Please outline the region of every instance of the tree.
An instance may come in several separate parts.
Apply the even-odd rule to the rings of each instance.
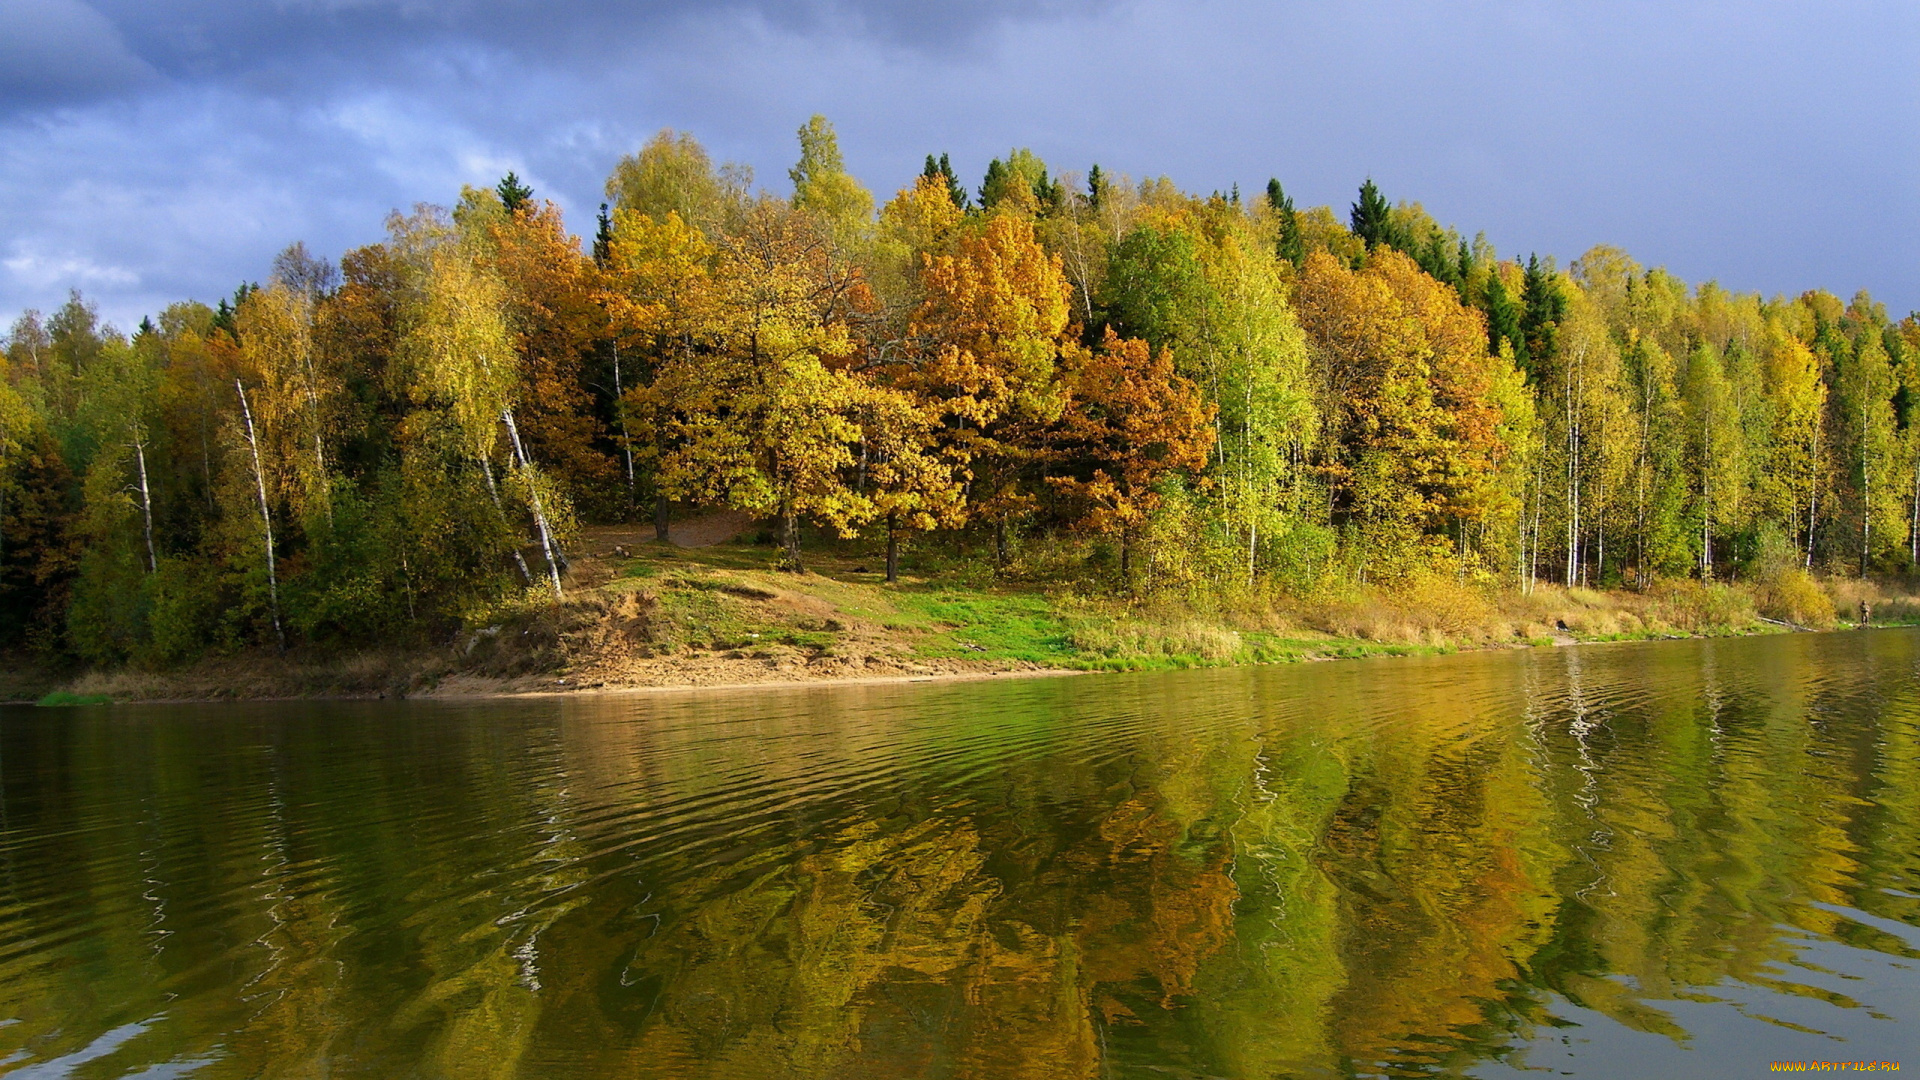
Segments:
[[[1051,208],[1058,202],[1062,192],[1060,186],[1050,179],[1045,163],[1028,148],[1012,150],[1005,161],[995,157],[990,162],[979,192],[981,209],[992,210],[1005,203],[1023,213],[1036,214]]]
[[[1523,370],[1532,373],[1535,367],[1551,364],[1556,356],[1559,323],[1565,318],[1567,303],[1561,282],[1550,264],[1543,265],[1537,256],[1530,256],[1522,281],[1517,337],[1515,341],[1516,360]]]
[[[286,288],[304,295],[316,302],[337,287],[340,278],[338,267],[332,263],[313,256],[302,242],[295,242],[277,254],[273,261],[272,280]]]
[[[741,205],[752,175],[744,167],[731,164],[716,168],[706,151],[691,134],[664,129],[649,140],[637,154],[622,157],[605,184],[605,192],[612,206],[663,220],[671,212],[687,224],[711,235]]]
[[[1638,580],[1644,588],[1656,573],[1683,573],[1699,565],[1685,517],[1688,498],[1685,450],[1690,444],[1677,362],[1652,336],[1633,335],[1624,357],[1635,425],[1634,458],[1631,473],[1634,497],[1634,563]]]
[[[936,161],[932,154],[927,155],[925,166],[921,175],[943,189],[952,205],[956,208],[963,211],[969,207],[969,199],[964,185],[959,181],[950,161],[949,155],[943,152]]]
[[[596,231],[591,251],[593,260],[596,265],[604,268],[609,258],[612,239],[612,226],[608,203],[601,202],[596,219]]]
[[[906,392],[887,387],[868,386],[855,409],[860,431],[859,489],[871,502],[873,516],[883,523],[886,545],[885,581],[897,583],[902,534],[958,526],[965,522],[964,489],[953,458],[937,444],[937,422],[927,406]]]
[[[1865,328],[1851,342],[1830,325],[1822,346],[1831,358],[1833,392],[1830,401],[1834,470],[1844,487],[1834,505],[1847,519],[1839,531],[1851,541],[1835,543],[1864,577],[1883,551],[1904,539],[1897,534],[1905,523],[1900,515],[1895,420],[1892,404],[1895,388],[1894,375],[1877,326]]]
[[[796,572],[804,569],[799,543],[799,521],[809,517],[848,535],[872,513],[872,502],[846,482],[860,434],[856,413],[864,395],[861,382],[831,366],[854,352],[842,309],[847,285],[834,268],[830,242],[819,234],[805,212],[765,199],[746,215],[742,230],[719,245],[711,272],[714,301],[692,333],[702,346],[667,360],[647,394],[666,423],[673,446],[661,464],[661,484],[670,494],[778,518],[785,565]]]
[[[1771,406],[1771,423],[1760,473],[1759,493],[1765,513],[1784,524],[1804,567],[1812,566],[1822,435],[1828,390],[1822,381],[1819,361],[1809,348],[1776,320],[1770,321],[1761,356],[1764,393]]]
[[[1025,474],[1042,432],[1058,418],[1063,403],[1055,365],[1067,336],[1071,290],[1058,259],[1041,248],[1030,220],[1013,214],[995,214],[976,231],[960,237],[953,254],[928,257],[921,277],[925,298],[913,322],[919,346],[896,375],[896,383],[914,392],[937,409],[949,443],[969,470],[969,501],[976,515],[994,524],[997,562],[1007,564],[1009,526],[1034,505]]]
[[[643,213],[623,209],[615,212],[607,267],[602,279],[611,335],[612,374],[619,403],[617,416],[629,485],[636,484],[638,471],[652,482],[656,538],[666,541],[670,500],[657,478],[661,464],[673,449],[671,404],[653,390],[654,379],[670,362],[688,361],[715,317],[716,298],[709,270],[716,248],[674,210],[657,220]]]
[[[1536,389],[1548,459],[1556,464],[1560,479],[1557,503],[1563,538],[1562,582],[1570,587],[1605,575],[1608,515],[1615,507],[1631,456],[1627,393],[1618,349],[1600,313],[1576,288],[1571,296],[1554,365],[1536,370]]]
[[[516,213],[533,205],[531,200],[533,190],[521,182],[514,172],[509,171],[494,189],[500,202],[509,214]]]
[[[494,458],[504,424],[511,470],[533,519],[555,599],[562,598],[557,535],[548,507],[562,508],[526,453],[513,412],[524,389],[507,321],[505,286],[476,259],[471,240],[449,240],[430,249],[411,312],[405,344],[417,397],[445,411],[458,435],[464,454],[480,469],[490,498],[504,520],[504,505],[494,473]],[[518,550],[513,555],[530,582]]]
[[[234,384],[240,404],[246,448],[250,458],[262,530],[262,542],[268,586],[271,618],[278,645],[284,652],[287,642],[280,609],[273,518],[261,453],[261,440],[243,380],[236,377]]]
[[[1086,182],[1086,193],[1089,206],[1096,214],[1102,209],[1110,188],[1110,180],[1097,163],[1090,167]]]
[[[58,654],[60,631],[66,623],[72,582],[78,563],[74,478],[50,432],[43,423],[33,422],[14,430],[15,451],[0,473],[0,645],[30,644],[43,654]]]
[[[314,300],[309,294],[278,281],[249,295],[236,314],[235,323],[241,355],[256,385],[251,404],[263,436],[276,445],[270,457],[288,466],[293,475],[288,495],[296,513],[307,519],[310,533],[331,516],[332,456],[329,451],[340,388],[337,378],[324,369],[314,342]]]
[[[1080,519],[1084,526],[1115,539],[1120,545],[1122,578],[1131,584],[1133,548],[1142,526],[1159,503],[1158,487],[1168,474],[1180,470],[1196,472],[1205,466],[1214,437],[1211,412],[1194,383],[1176,373],[1170,349],[1153,353],[1143,339],[1121,339],[1110,329],[1098,350],[1077,349],[1068,356],[1064,374],[1068,400],[1052,450],[1067,466],[1068,475],[1049,477],[1049,484],[1088,507]]]
[[[1509,383],[1517,377],[1505,359],[1488,355],[1481,321],[1445,286],[1427,276],[1405,254],[1380,252],[1356,273],[1325,253],[1310,254],[1300,284],[1300,311],[1316,369],[1324,429],[1319,465],[1329,484],[1333,515],[1357,529],[1355,553],[1365,566],[1378,562],[1389,573],[1405,568],[1429,534],[1438,539],[1508,513],[1498,478],[1514,450],[1506,435],[1511,426]]]
[[[1684,393],[1688,430],[1688,455],[1695,477],[1693,513],[1699,523],[1698,569],[1702,581],[1714,576],[1714,537],[1716,528],[1737,523],[1743,489],[1745,453],[1736,403],[1719,354],[1704,344],[1697,347],[1687,363]]]
[[[874,206],[871,194],[846,171],[833,126],[822,116],[814,115],[798,132],[801,149],[800,159],[788,172],[794,186],[793,206],[797,210],[816,215],[827,222],[835,237],[842,242],[852,240],[870,221]]]
[[[1171,348],[1179,372],[1199,385],[1216,418],[1215,461],[1209,471],[1218,523],[1232,536],[1237,561],[1250,581],[1259,571],[1263,541],[1279,555],[1277,544],[1305,523],[1306,459],[1320,425],[1313,406],[1305,341],[1287,303],[1278,265],[1245,216],[1222,205],[1191,219],[1134,229],[1114,252],[1107,277],[1113,325],[1146,339],[1154,348]]]
[[[605,431],[595,411],[589,367],[609,333],[593,261],[582,253],[579,239],[570,234],[557,207],[545,202],[512,215],[486,218],[485,239],[492,271],[505,286],[505,313],[524,390],[513,413],[528,455],[565,494],[569,504],[612,515],[624,503],[616,495],[617,462],[606,452]]]
[[[1297,212],[1292,198],[1286,194],[1277,178],[1269,178],[1266,191],[1267,200],[1276,222],[1275,252],[1278,257],[1297,267],[1304,257],[1304,246]]]
[[[1364,241],[1369,252],[1384,244],[1395,246],[1396,237],[1392,228],[1391,208],[1369,176],[1360,188],[1358,199],[1351,207],[1349,220],[1352,233]]]

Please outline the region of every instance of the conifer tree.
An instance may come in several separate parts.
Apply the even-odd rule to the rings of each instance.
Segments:
[[[1369,252],[1383,244],[1394,245],[1390,206],[1381,194],[1373,180],[1369,176],[1359,190],[1358,200],[1351,206],[1349,220],[1352,233],[1364,241]]]
[[[1516,358],[1523,369],[1531,372],[1536,366],[1551,363],[1556,354],[1558,329],[1566,314],[1566,300],[1556,274],[1550,266],[1542,264],[1537,256],[1530,256],[1523,278],[1517,340],[1515,346]]]
[[[1293,199],[1285,193],[1277,178],[1269,178],[1266,193],[1269,206],[1275,215],[1277,230],[1275,251],[1278,257],[1298,267],[1304,255],[1304,244]]]
[[[937,183],[942,187],[955,207],[964,210],[968,208],[969,200],[965,188],[959,180],[951,164],[949,155],[943,152],[936,160],[932,154],[928,154],[922,176]]]
[[[520,181],[515,172],[509,171],[498,184],[495,189],[501,203],[510,215],[530,206],[533,193],[532,189]]]

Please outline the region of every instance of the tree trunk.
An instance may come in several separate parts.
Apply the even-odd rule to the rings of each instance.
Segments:
[[[896,514],[888,513],[886,520],[887,537],[885,581],[889,584],[897,583],[899,543]]]
[[[529,498],[550,576],[550,583],[556,601],[563,599],[559,565],[560,561],[557,550],[538,489],[537,478],[521,443],[511,409],[503,410],[502,417],[507,426],[517,465],[527,486]]]
[[[1910,568],[1920,566],[1920,463],[1916,463],[1915,478],[1910,524]]]
[[[1713,563],[1710,526],[1711,520],[1710,513],[1703,513],[1702,538],[1702,550],[1700,575],[1703,582],[1711,580]]]
[[[136,453],[143,518],[145,544],[148,558],[148,573],[157,573],[157,562],[153,534],[153,519],[150,488],[144,453],[144,444],[136,440],[132,445]]]
[[[1004,517],[995,521],[995,548],[996,572],[1004,572],[1009,562],[1009,545],[1008,526]]]
[[[1870,555],[1871,517],[1871,503],[1872,493],[1871,478],[1867,463],[1863,453],[1862,468],[1862,544],[1859,568],[1859,576],[1863,578],[1867,577]]]
[[[243,412],[246,436],[251,455],[259,506],[263,524],[265,561],[268,577],[271,616],[279,647],[283,652],[286,648],[286,639],[279,611],[277,592],[277,574],[271,518],[255,427],[243,383],[236,377],[235,384]]]
[[[335,525],[323,442],[320,432],[316,430],[313,440],[316,454],[317,480],[319,487],[319,494],[324,506],[329,530]]]
[[[1819,490],[1819,455],[1820,439],[1823,429],[1821,419],[1817,413],[1813,444],[1810,455],[1810,463],[1813,471],[1810,480],[1809,513],[1807,521],[1807,541],[1804,568],[1811,572],[1817,526],[1817,510]]]
[[[654,526],[656,534],[656,540],[663,544],[669,542],[671,504],[664,494],[656,495],[654,510]]]
[[[504,507],[498,492],[491,465],[484,456],[478,459],[490,498],[503,525],[510,528],[504,511]],[[530,586],[532,582],[530,571],[517,544],[512,550],[512,555],[524,584]]]
[[[1249,537],[1248,582],[1250,589],[1255,582],[1257,565],[1257,542],[1258,534],[1257,517],[1250,517],[1249,524]]]
[[[785,569],[795,573],[803,573],[804,569],[801,556],[797,515],[790,509],[783,509],[781,516],[781,535],[784,557]]]
[[[624,393],[621,366],[617,342],[612,345],[613,372],[615,385],[615,410],[620,426],[628,500],[628,514],[632,514],[636,506],[636,480],[633,451],[623,403]]]
[[[212,411],[210,404],[206,404],[207,394],[203,394],[203,406],[200,427],[200,439],[202,447],[203,467],[203,488],[207,503],[207,508],[210,515],[216,513],[218,508],[215,492],[215,486],[212,479],[210,459],[210,445],[206,415]]]

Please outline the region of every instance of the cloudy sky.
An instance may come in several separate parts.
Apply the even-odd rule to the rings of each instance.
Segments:
[[[0,0],[0,317],[56,305],[77,287],[123,326],[179,297],[210,301],[265,273],[274,252],[297,238],[326,256],[378,238],[384,212],[518,172],[587,232],[612,163],[662,126],[691,130],[720,158],[749,163],[766,186],[784,191],[797,126],[814,111],[835,121],[850,167],[883,198],[908,180],[928,151],[947,151],[969,178],[1013,146],[1029,146],[1056,168],[1168,176],[1189,190],[1257,189],[1275,175],[1304,203],[1347,204],[1363,176],[1512,254],[1555,253],[1565,259],[1604,241],[1689,278],[1769,293],[1868,288],[1897,314],[1920,306],[1920,13],[1913,0],[1828,0],[1824,4],[1718,0],[1273,0],[653,0],[538,3],[533,0]]]

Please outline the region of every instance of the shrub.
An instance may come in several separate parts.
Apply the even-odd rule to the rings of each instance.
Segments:
[[[1661,582],[1654,589],[1654,612],[1659,620],[1677,629],[1692,632],[1743,627],[1752,623],[1754,616],[1751,597],[1744,591],[1727,585],[1680,579],[1669,579]]]
[[[1773,574],[1758,590],[1758,607],[1762,616],[1803,627],[1822,629],[1833,627],[1835,621],[1835,606],[1833,601],[1807,571],[1791,568]]]

